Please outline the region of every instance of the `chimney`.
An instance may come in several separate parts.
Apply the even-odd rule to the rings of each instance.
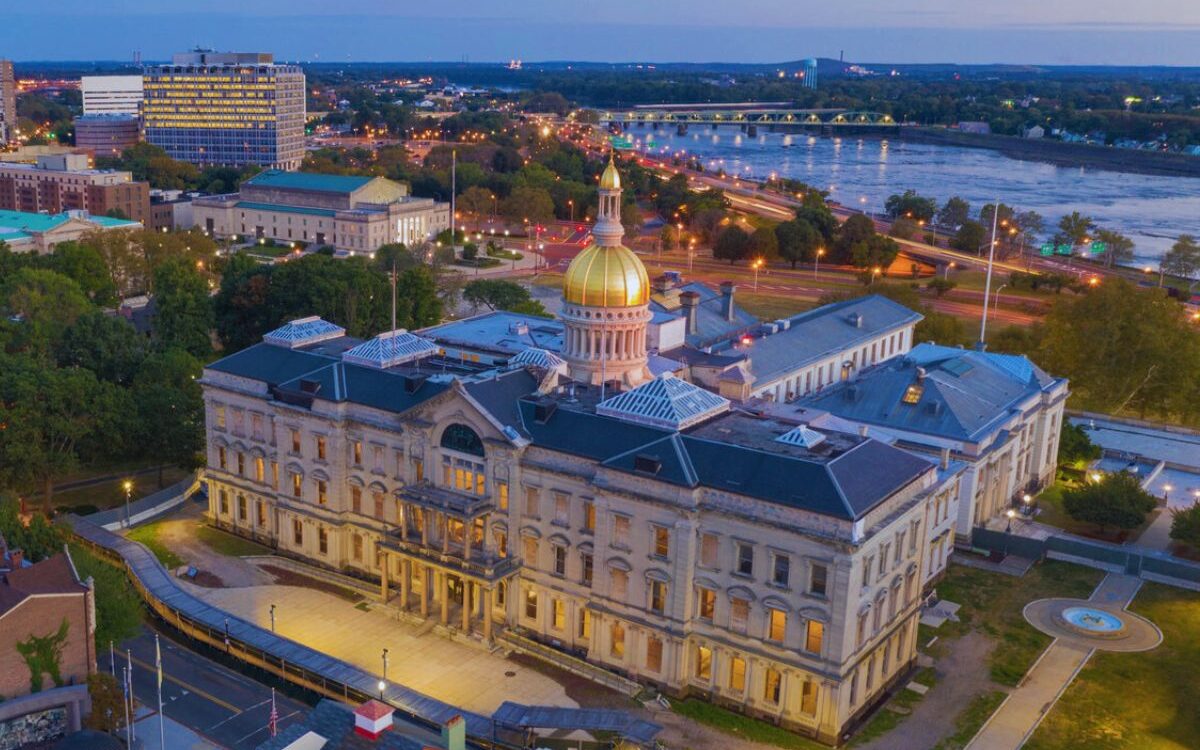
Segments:
[[[940,464],[940,468],[943,470],[947,470],[950,462],[950,448],[945,447],[941,449]]]
[[[465,750],[466,746],[466,732],[465,719],[460,715],[454,715],[442,728],[442,743],[446,750]]]
[[[923,383],[927,373],[924,367],[918,366],[916,369],[916,379],[918,383]]]
[[[736,287],[732,281],[725,281],[720,284],[720,288],[722,296],[722,314],[726,321],[732,322],[735,318],[734,305],[734,294]]]
[[[372,699],[355,709],[355,733],[372,740],[376,740],[384,732],[392,728],[394,711],[392,707],[378,700]]]
[[[697,320],[697,312],[700,299],[700,295],[696,292],[688,291],[680,294],[680,299],[687,321],[687,334],[696,334],[698,329]]]
[[[860,425],[858,429],[859,435],[864,438],[867,437],[869,429],[868,425]]]

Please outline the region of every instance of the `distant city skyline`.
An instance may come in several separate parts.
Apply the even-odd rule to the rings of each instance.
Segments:
[[[1183,0],[1159,0],[1138,5],[1107,0],[1012,0],[1006,3],[945,0],[912,0],[903,7],[879,7],[879,0],[854,0],[804,7],[786,0],[743,0],[737,4],[707,0],[650,3],[619,0],[584,5],[553,0],[511,0],[503,5],[477,0],[423,7],[380,0],[343,0],[335,5],[315,0],[208,0],[203,9],[155,0],[61,0],[52,11],[12,9],[6,13],[0,56],[18,60],[129,60],[136,49],[146,60],[167,59],[172,52],[199,45],[220,49],[262,49],[289,61],[502,61],[517,57],[529,61],[573,60],[603,62],[781,62],[811,56],[837,58],[843,50],[847,60],[859,62],[1084,65],[1200,65],[1200,4]]]

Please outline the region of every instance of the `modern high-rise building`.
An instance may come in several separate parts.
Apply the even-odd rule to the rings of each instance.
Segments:
[[[16,104],[16,88],[12,62],[7,60],[0,60],[0,143],[6,143],[14,138],[17,119]]]
[[[256,165],[293,171],[299,167],[304,154],[305,76],[300,67],[275,64],[270,53],[221,53],[199,50],[175,55],[171,64],[147,67],[143,78],[145,140],[166,150],[170,157],[202,165]]]
[[[81,86],[83,110],[83,115],[115,114],[140,115],[143,98],[143,80],[141,75],[123,75],[121,76],[85,76],[81,78]]]

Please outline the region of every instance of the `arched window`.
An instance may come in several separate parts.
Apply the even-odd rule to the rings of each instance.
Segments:
[[[467,454],[483,457],[485,454],[482,440],[474,430],[463,424],[455,423],[447,427],[441,438],[441,447]]]

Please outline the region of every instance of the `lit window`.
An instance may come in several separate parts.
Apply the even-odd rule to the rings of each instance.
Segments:
[[[301,475],[297,473],[292,473],[293,497],[301,497],[302,493],[302,479]]]
[[[326,505],[328,500],[327,493],[327,483],[323,480],[317,480],[316,483],[318,504],[322,506]]]
[[[667,527],[656,525],[652,526],[654,542],[654,555],[658,557],[665,558],[669,556],[669,531]]]
[[[824,627],[823,623],[815,620],[808,620],[807,625],[805,643],[805,650],[811,653],[819,654],[822,648]]]
[[[659,638],[655,636],[648,636],[646,647],[646,667],[648,670],[656,673],[661,671],[662,665],[663,645],[663,641]]]
[[[614,621],[611,626],[610,631],[610,655],[619,658],[623,658],[625,653],[625,630],[621,621]]]
[[[261,457],[255,457],[254,461],[255,481],[262,483],[265,479],[265,460]]]
[[[657,613],[662,614],[665,609],[665,603],[667,595],[667,586],[665,582],[657,581],[650,581],[650,609]]]
[[[590,612],[586,609],[579,609],[578,632],[578,639],[590,639],[591,635],[591,621]]]
[[[772,668],[767,668],[764,679],[764,690],[763,697],[765,701],[774,704],[778,704],[781,692],[781,674],[776,670]]]
[[[729,688],[732,690],[741,692],[745,690],[746,681],[746,663],[743,658],[734,656],[730,659]]]
[[[595,528],[596,519],[595,504],[591,501],[584,501],[584,522],[583,529],[588,532],[594,532]]]
[[[702,587],[698,587],[697,591],[698,595],[698,614],[699,618],[710,622],[713,620],[715,611],[715,600],[716,594],[713,590]]]
[[[784,611],[773,609],[769,609],[767,639],[777,643],[781,643],[785,640],[787,616]]]
[[[565,615],[565,604],[562,599],[556,598],[552,600],[552,627],[556,630],[562,631],[566,628]]]
[[[357,440],[352,442],[352,459],[355,466],[362,466],[362,442]]]
[[[292,429],[291,432],[292,453],[299,454],[301,449],[301,440],[300,433],[297,429]]]
[[[508,482],[496,482],[497,492],[498,509],[501,511],[508,511]]]
[[[697,646],[696,650],[695,677],[702,680],[710,680],[712,673],[712,653],[710,648],[703,646]]]
[[[920,400],[923,393],[923,385],[921,384],[914,383],[907,386],[901,401],[906,404],[917,404]]]

